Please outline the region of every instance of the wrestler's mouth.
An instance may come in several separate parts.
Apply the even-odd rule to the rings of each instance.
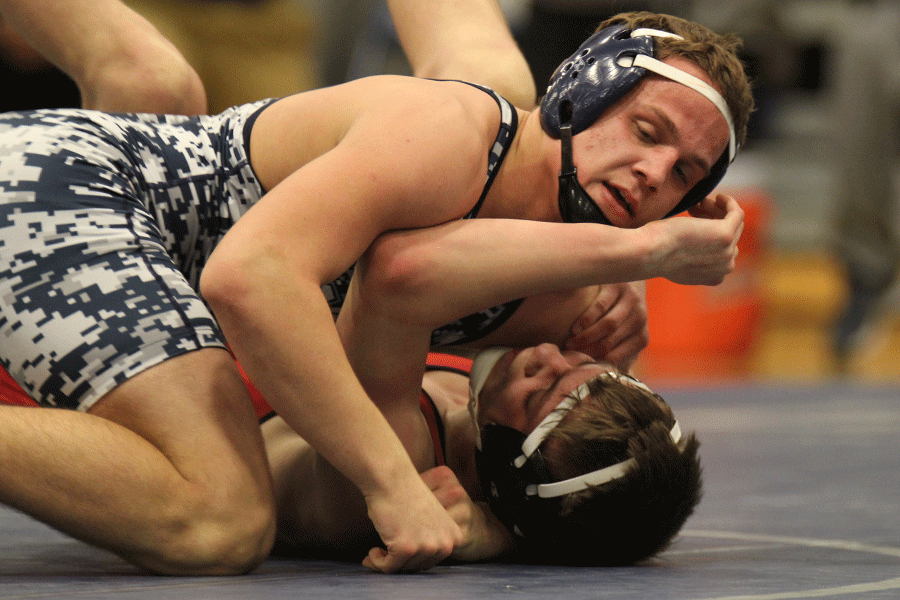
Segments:
[[[620,189],[609,183],[604,183],[605,186],[619,205],[627,212],[629,216],[634,216],[634,209],[626,196]]]

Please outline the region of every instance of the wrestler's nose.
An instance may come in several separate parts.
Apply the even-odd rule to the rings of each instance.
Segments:
[[[532,355],[525,369],[525,376],[532,377],[539,375],[545,375],[556,378],[571,369],[571,364],[556,345],[547,343],[534,347]]]

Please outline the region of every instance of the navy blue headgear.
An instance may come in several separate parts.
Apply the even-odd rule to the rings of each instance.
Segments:
[[[561,64],[552,77],[546,93],[541,101],[540,114],[542,127],[549,135],[562,140],[562,163],[559,179],[559,206],[564,222],[594,222],[604,224],[611,224],[599,207],[578,182],[577,171],[572,160],[571,137],[586,129],[610,106],[623,96],[651,70],[697,89],[715,103],[728,121],[731,137],[728,147],[713,166],[709,175],[695,185],[666,217],[673,216],[697,204],[711,192],[721,180],[734,157],[735,145],[733,126],[730,115],[720,96],[716,99],[685,79],[696,79],[688,74],[653,59],[655,36],[674,34],[652,30],[632,30],[621,24],[608,27],[594,34],[571,56]],[[713,89],[698,79],[701,88]],[[711,95],[718,96],[714,89]]]

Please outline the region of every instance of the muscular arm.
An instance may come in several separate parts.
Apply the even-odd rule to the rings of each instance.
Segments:
[[[237,356],[266,398],[291,427],[352,482],[367,500],[368,511],[385,544],[398,554],[382,567],[385,571],[427,569],[450,553],[459,533],[422,482],[402,443],[356,378],[333,325],[331,314],[319,287],[324,278],[303,275],[296,269],[288,269],[252,253],[250,262],[227,260],[219,266],[211,263],[206,269],[229,271],[206,293]],[[234,277],[235,273],[253,273],[251,284]]]
[[[455,222],[422,231],[400,233],[379,239],[373,260],[379,260],[380,268],[370,271],[382,273],[384,309],[396,310],[406,321],[439,325],[494,304],[520,297],[607,283],[616,283],[665,277],[678,283],[716,285],[733,269],[737,242],[742,228],[743,214],[733,199],[721,196],[729,211],[718,219],[673,219],[651,223],[639,229],[621,229],[591,224],[565,224],[512,220],[479,219]]]
[[[520,108],[531,109],[536,103],[536,91],[533,76],[527,63],[512,35],[496,0],[389,0],[388,4],[402,45],[416,76],[439,79],[459,79],[482,84],[492,88]]]
[[[83,107],[114,112],[144,112],[186,114],[201,114],[206,112],[205,91],[198,75],[173,45],[167,40],[144,18],[118,0],[85,0],[76,4],[66,0],[0,0],[0,13],[26,41],[75,81],[80,89]]]
[[[341,143],[282,178],[223,238],[204,270],[201,285],[239,361],[273,407],[291,427],[363,493],[371,519],[392,555],[377,557],[376,566],[384,571],[426,569],[450,553],[461,531],[424,485],[412,460],[384,414],[371,401],[346,354],[320,286],[334,279],[356,261],[376,236],[390,229],[424,227],[459,216],[474,202],[484,176],[484,148],[466,148],[465,136],[460,136],[458,157],[471,153],[474,173],[464,169],[446,178],[442,154],[457,135],[448,126],[465,126],[452,102],[445,103],[452,114],[444,116],[430,106],[425,110],[417,95],[425,88],[444,87],[430,82],[389,78],[351,83],[339,90],[314,92],[305,98],[321,98],[328,107],[336,106],[335,95],[347,89],[372,93],[346,99],[346,111],[362,102],[375,103],[340,131]],[[252,152],[268,147],[260,136],[268,136],[280,147],[279,156],[292,156],[283,150],[295,141],[279,137],[286,127],[278,114],[279,106],[292,106],[290,98],[277,103],[261,115],[253,130]],[[409,107],[392,101],[379,104],[379,83],[390,86],[389,100],[394,100],[397,86],[406,86]],[[409,121],[421,125],[407,135],[397,134],[411,128]],[[260,174],[277,172],[278,168],[262,168]],[[410,168],[396,169],[398,162]]]

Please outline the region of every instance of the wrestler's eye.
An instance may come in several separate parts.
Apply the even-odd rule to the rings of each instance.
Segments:
[[[651,133],[646,127],[641,125],[640,123],[635,123],[635,129],[638,138],[642,141],[646,143],[655,143],[655,139],[653,137]]]

